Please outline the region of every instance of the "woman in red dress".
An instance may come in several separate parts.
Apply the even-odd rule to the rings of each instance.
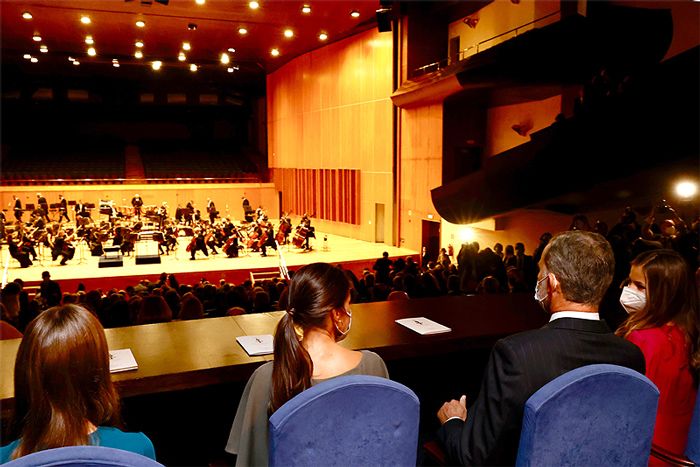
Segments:
[[[630,274],[624,285],[620,301],[630,315],[616,332],[637,345],[643,352],[646,362],[646,376],[659,387],[660,395],[653,444],[677,455],[682,455],[685,449],[698,387],[698,371],[700,367],[700,322],[696,288],[685,262],[679,254],[671,250],[655,250],[642,253],[632,261]]]

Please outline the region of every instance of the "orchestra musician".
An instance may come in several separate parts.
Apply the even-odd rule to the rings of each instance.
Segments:
[[[172,227],[168,227],[165,231],[164,238],[164,244],[166,248],[166,255],[170,252],[175,250],[177,243],[177,238],[174,231]]]
[[[5,231],[6,217],[3,211],[0,211],[0,239],[4,239],[5,237]]]
[[[215,203],[210,199],[212,198],[207,198],[207,213],[208,213],[211,225],[213,225],[219,213],[216,209]]]
[[[21,223],[22,219],[23,211],[22,203],[19,197],[15,195],[13,195],[14,205],[13,209],[14,211],[14,215],[17,222],[17,223]]]
[[[136,194],[135,194],[131,201],[131,203],[134,209],[134,215],[140,220],[141,211],[141,207],[144,205],[143,201],[138,193]]]
[[[67,213],[67,201],[62,194],[59,194],[59,218],[58,220],[60,223],[64,216],[66,220],[66,221],[70,223],[70,219]]]
[[[227,239],[222,248],[224,252],[228,258],[238,257],[238,239],[242,237],[236,226],[229,222],[224,228],[225,235],[227,235]]]
[[[262,256],[264,257],[267,256],[266,252],[266,248],[269,247],[274,248],[272,249],[277,250],[277,246],[275,241],[274,228],[271,222],[269,222],[263,226],[264,233],[261,239]]]
[[[185,219],[185,224],[188,225],[192,225],[194,216],[194,206],[193,201],[189,201],[186,206],[184,215]]]
[[[205,236],[205,245],[210,248],[213,255],[217,255],[219,253],[216,249],[216,243],[215,230],[212,226],[207,232]]]
[[[60,265],[66,265],[67,261],[73,258],[75,252],[75,248],[72,244],[73,239],[73,235],[67,236],[64,231],[60,231],[54,238],[49,237],[49,241],[52,246],[52,260],[55,261],[60,257],[61,257]]]
[[[157,210],[156,213],[158,217],[159,221],[159,230],[163,230],[163,228],[164,222],[167,217],[167,202],[163,201],[161,205]]]
[[[18,235],[19,235],[21,239],[21,243],[20,247],[21,251],[26,253],[31,256],[35,262],[37,258],[37,253],[34,244],[33,235],[38,229],[44,227],[35,227],[29,235],[25,229],[18,231]]]
[[[197,251],[202,251],[207,257],[209,256],[208,251],[206,247],[204,234],[201,228],[197,228],[194,233],[192,240],[186,249],[191,253],[191,260],[195,260],[195,256]]]
[[[23,251],[20,247],[15,241],[12,235],[9,235],[7,239],[9,250],[10,256],[15,259],[19,261],[21,268],[26,268],[32,265],[32,261],[29,257],[28,253]]]
[[[51,221],[50,220],[48,216],[49,210],[49,208],[48,203],[46,199],[41,193],[37,193],[37,203],[39,207],[41,210],[41,214],[42,218],[47,222]]]
[[[281,245],[285,245],[289,242],[288,238],[292,229],[292,223],[288,213],[283,213],[280,219],[280,223],[276,237],[277,242]]]

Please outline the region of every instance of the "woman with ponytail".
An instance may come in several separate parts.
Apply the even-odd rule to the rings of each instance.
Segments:
[[[697,290],[683,258],[676,251],[659,249],[641,253],[631,262],[631,270],[620,299],[629,316],[616,333],[637,345],[643,352],[646,362],[646,375],[658,388],[660,393],[653,444],[677,455],[682,455],[687,439],[698,387],[698,376],[700,369],[700,318],[697,301]],[[659,463],[652,460],[651,465]]]
[[[299,268],[289,286],[287,311],[278,323],[274,338],[274,361],[262,365],[253,373],[242,394],[226,448],[227,452],[237,455],[236,465],[268,465],[268,417],[291,398],[315,384],[334,377],[358,374],[388,377],[386,366],[378,355],[369,351],[352,351],[338,344],[350,330],[352,322],[352,313],[350,307],[350,283],[342,271],[326,263],[315,263]]]

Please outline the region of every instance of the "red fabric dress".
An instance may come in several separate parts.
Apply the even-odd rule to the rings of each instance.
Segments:
[[[689,429],[695,403],[697,390],[694,386],[688,360],[688,344],[682,331],[675,325],[666,325],[661,327],[633,331],[627,338],[641,349],[646,361],[646,376],[658,387],[660,394],[653,440],[654,444],[681,456],[686,448]]]
[[[22,333],[10,324],[4,321],[0,321],[0,340],[20,338],[23,337]]]

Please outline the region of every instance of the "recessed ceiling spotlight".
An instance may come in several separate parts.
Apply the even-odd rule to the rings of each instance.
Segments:
[[[252,9],[258,9],[260,6],[259,2],[254,0],[249,2],[249,8]]]
[[[286,29],[284,32],[284,36],[287,38],[292,38],[294,35],[294,33],[292,29]]]
[[[226,50],[230,53],[234,53],[236,52],[235,48],[229,48]]]
[[[31,63],[36,63],[38,62],[38,58],[34,57],[31,57],[30,60]]]
[[[306,14],[310,14],[311,12],[311,7],[308,5],[303,5],[302,10],[301,8],[302,13]]]
[[[140,59],[144,58],[143,57],[143,52],[141,50],[137,50],[134,54],[135,58]]]
[[[33,15],[30,12],[26,11],[22,13],[22,18],[26,20],[30,20],[33,19]]]
[[[89,16],[85,15],[81,16],[80,20],[82,24],[86,24],[86,25],[91,23],[91,20]]]
[[[140,28],[146,27],[145,26],[145,22],[142,20],[137,20],[135,23],[135,25]]]
[[[328,35],[325,33],[320,33],[318,37],[320,39],[318,40],[324,41],[328,39]]]
[[[189,68],[191,72],[196,72],[198,70],[198,66],[195,64],[190,64]]]
[[[151,64],[152,69],[156,71],[160,70],[161,69],[162,63],[161,61],[153,61]]]
[[[272,56],[276,57],[280,55],[280,53],[278,49],[276,48],[272,48],[270,52]]]
[[[233,73],[234,69],[233,67],[229,67],[228,69],[227,67],[227,72],[229,73]]]
[[[143,48],[144,46],[144,45],[143,41],[139,40],[138,40],[135,42],[135,46],[138,48]]]
[[[90,47],[87,52],[89,56],[96,56],[96,51],[94,47]]]
[[[198,5],[204,5],[206,1],[207,0],[195,0],[195,3]]]
[[[186,54],[185,56],[184,52],[180,52],[178,56],[178,60],[181,61],[186,61]]]
[[[238,33],[241,35],[244,35],[248,33],[248,30],[246,28],[242,27],[238,29]]]
[[[196,30],[198,26],[197,25],[196,23],[188,23],[187,29],[190,30]]]
[[[42,37],[40,35],[36,34],[32,37],[33,41],[37,42],[41,42],[42,41]]]
[[[72,62],[76,60],[75,59],[69,56],[68,59],[68,61]]]
[[[360,16],[360,12],[358,10],[354,10],[349,14],[354,18],[358,18]]]
[[[80,64],[81,63],[77,60],[73,60],[72,64],[76,66],[79,66]]]
[[[187,51],[191,50],[191,44],[188,42],[183,42],[182,47],[182,49]]]
[[[120,64],[118,62],[114,62],[112,63],[113,67],[118,68],[120,67]]]
[[[224,52],[224,53],[221,54],[220,59],[221,63],[225,65],[229,64],[230,62],[230,58],[228,54]]]
[[[91,35],[87,35],[85,39],[85,43],[89,45],[93,45],[94,44],[94,40],[92,36]]]
[[[30,54],[24,54],[23,57],[24,59],[29,60],[32,58]]]
[[[40,48],[40,52],[43,53],[47,53],[48,51],[48,47],[45,45],[41,45]]]

